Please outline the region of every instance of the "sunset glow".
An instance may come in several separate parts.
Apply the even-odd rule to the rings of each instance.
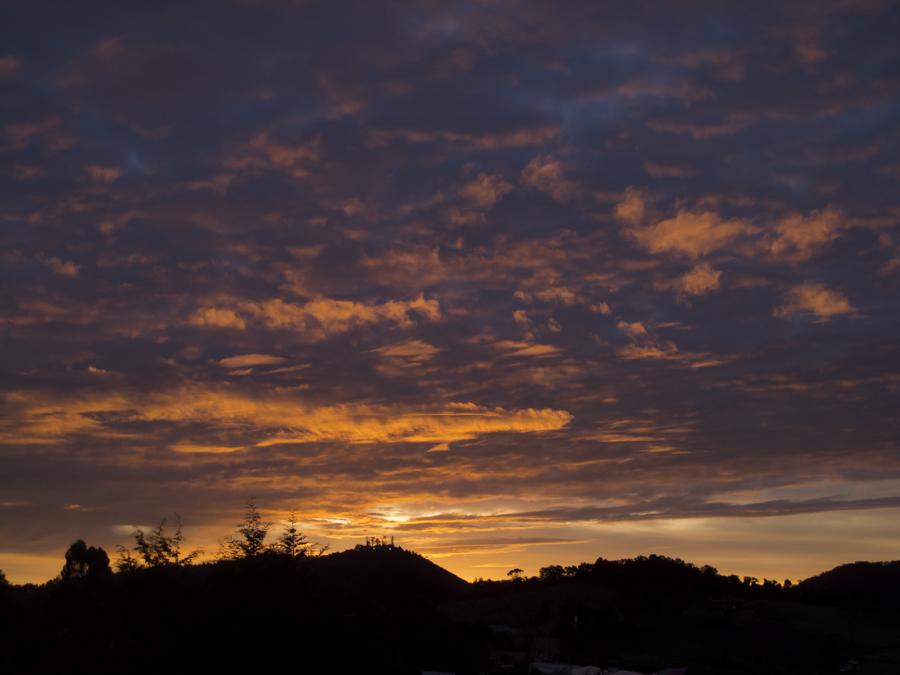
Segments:
[[[78,3],[18,3],[3,10],[0,64],[3,194],[0,209],[0,567],[12,582],[44,582],[58,573],[65,548],[79,537],[110,550],[165,516],[180,513],[189,545],[212,559],[252,496],[267,519],[278,524],[294,512],[304,534],[336,551],[385,535],[466,579],[506,577],[507,570],[661,553],[741,575],[798,580],[848,561],[900,559],[900,13],[892,2],[768,3],[369,2],[230,2],[100,3],[89,13]]]

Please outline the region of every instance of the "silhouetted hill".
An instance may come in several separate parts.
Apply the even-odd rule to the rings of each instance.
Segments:
[[[70,555],[65,568],[69,575],[43,585],[0,588],[0,673],[51,673],[266,672],[270,671],[417,674],[424,670],[528,675],[532,660],[620,667],[649,674],[668,666],[688,666],[690,675],[724,675],[744,673],[895,675],[900,671],[900,613],[883,599],[896,592],[900,563],[856,563],[839,567],[789,589],[770,581],[719,575],[714,569],[659,555],[543,568],[538,576],[515,580],[468,583],[418,554],[388,545],[374,545],[318,557],[298,556],[267,552],[250,557],[191,565],[172,564],[138,568],[116,574],[92,574]],[[877,596],[883,600],[876,608],[869,600]]]
[[[807,599],[814,599],[853,604],[878,605],[897,608],[900,604],[900,561],[874,562],[860,561],[839,566],[803,581],[798,586],[799,593]]]
[[[443,600],[461,596],[471,584],[416,553],[392,546],[371,547],[360,546],[354,549],[323,556],[315,561],[320,573],[336,580],[348,591],[374,594],[387,597],[413,594],[434,600]]]

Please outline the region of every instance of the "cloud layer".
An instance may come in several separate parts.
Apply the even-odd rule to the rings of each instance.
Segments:
[[[900,349],[900,64],[894,3],[723,3],[716,5],[516,2],[201,2],[134,13],[125,3],[104,4],[89,16],[74,3],[20,3],[0,21],[2,180],[0,209],[0,567],[22,580],[78,536],[111,548],[131,527],[179,510],[198,544],[213,548],[252,494],[277,519],[295,510],[311,535],[338,548],[389,530],[470,578],[511,567],[594,559],[606,541],[623,555],[657,549],[738,572],[811,573],[847,558],[900,557],[892,530],[900,493]],[[806,527],[822,534],[802,556],[792,547]]]

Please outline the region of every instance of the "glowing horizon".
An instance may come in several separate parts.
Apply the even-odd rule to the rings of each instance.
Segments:
[[[151,527],[165,514],[182,513],[190,544],[214,551],[251,495],[274,521],[293,511],[313,539],[339,550],[384,533],[465,578],[658,552],[742,575],[799,579],[856,559],[900,559],[900,416],[900,50],[893,32],[900,10],[889,2],[743,5],[554,3],[474,0],[442,3],[201,2],[176,8],[104,7],[100,23],[76,6],[24,5],[6,10],[0,64],[3,173],[0,228],[0,567],[12,581],[44,581],[62,566],[62,553],[77,537],[113,553],[136,524]]]

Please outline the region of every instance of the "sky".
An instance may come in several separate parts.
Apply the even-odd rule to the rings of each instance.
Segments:
[[[213,557],[252,496],[275,531],[292,511],[309,537],[338,551],[383,534],[468,579],[504,577],[508,570],[657,553],[758,577],[801,579],[847,561],[900,559],[900,40],[900,4],[874,0],[811,2],[348,1],[47,2],[5,3],[0,26],[0,564],[12,582],[45,581],[60,571],[63,551],[77,537],[112,551],[135,530],[181,514],[188,543]]]

